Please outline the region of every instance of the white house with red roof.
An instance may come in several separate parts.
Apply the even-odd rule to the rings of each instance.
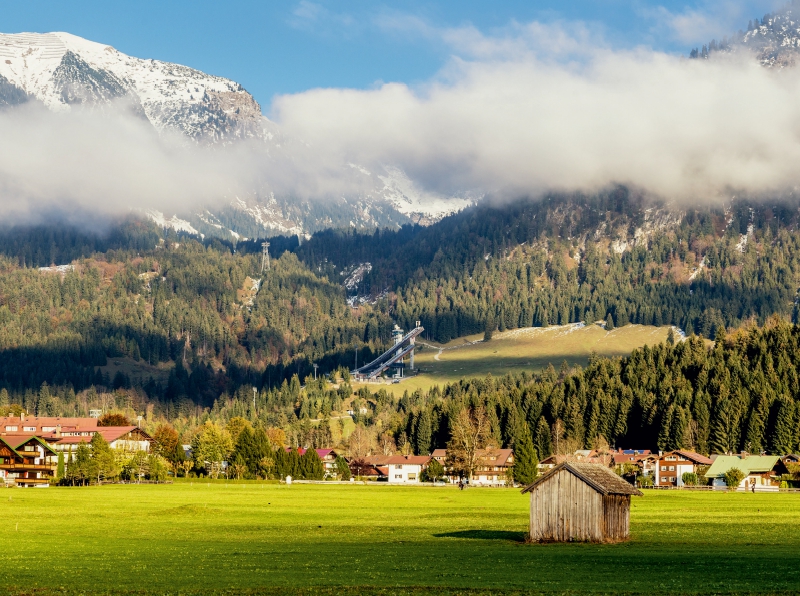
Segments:
[[[384,479],[391,484],[401,484],[416,483],[420,482],[422,473],[427,467],[432,457],[427,456],[398,455],[377,455],[364,458],[365,463],[373,467],[378,473],[378,480]]]

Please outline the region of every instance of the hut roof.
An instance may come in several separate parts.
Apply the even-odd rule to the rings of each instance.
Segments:
[[[602,494],[607,495],[631,495],[644,496],[640,491],[607,468],[599,464],[572,462],[565,462],[552,469],[547,473],[523,489],[521,493],[528,493],[540,484],[549,480],[555,474],[562,470],[568,471]]]
[[[708,478],[721,478],[730,468],[738,468],[746,474],[757,473],[765,473],[773,470],[780,460],[780,456],[748,456],[743,458],[739,456],[729,456],[719,455],[715,460],[705,475]]]

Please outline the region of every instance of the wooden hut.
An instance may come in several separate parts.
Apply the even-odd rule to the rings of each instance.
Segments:
[[[521,491],[530,494],[530,537],[533,542],[561,542],[576,541],[599,542],[615,542],[627,540],[629,536],[630,495],[642,496],[641,492],[607,468],[599,464],[566,462],[557,466]]]

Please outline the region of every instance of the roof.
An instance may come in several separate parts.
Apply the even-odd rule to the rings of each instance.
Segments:
[[[46,417],[26,416],[22,417],[12,416],[0,417],[0,430],[3,430],[6,425],[16,426],[37,427],[37,432],[41,430],[41,427],[56,427],[60,425],[63,431],[68,428],[73,430],[78,429],[92,430],[97,428],[97,419],[89,417]]]
[[[721,478],[726,472],[732,468],[737,468],[746,474],[757,473],[765,473],[773,470],[780,460],[780,456],[745,456],[747,457],[735,456],[721,455],[716,457],[711,466],[705,475],[708,478]]]
[[[377,466],[400,465],[405,464],[426,466],[431,459],[431,456],[415,456],[411,455],[407,456],[401,455],[374,455],[363,458],[364,462],[370,465]]]
[[[710,465],[714,462],[710,458],[702,455],[695,452],[684,450],[675,450],[664,454],[664,457],[671,454],[676,454],[682,457],[686,460],[691,461],[694,463],[702,465]]]
[[[644,496],[640,491],[604,466],[598,464],[579,462],[565,462],[555,467],[522,490],[523,494],[531,491],[537,486],[548,481],[561,471],[568,471],[603,495],[629,495]]]
[[[9,434],[4,436],[6,444],[13,448],[14,450],[18,450],[19,448],[32,440],[42,446],[50,452],[55,453],[49,445],[40,438],[32,434],[17,435]]]
[[[120,439],[127,434],[135,431],[138,434],[142,436],[138,439],[133,440],[146,440],[151,441],[152,439],[148,434],[136,426],[122,426],[116,427],[111,426],[107,427],[98,427],[94,434],[100,434],[106,442],[110,443]],[[87,443],[91,441],[92,436],[65,436],[67,437],[53,438],[52,442],[60,444],[68,444]]]
[[[507,465],[508,460],[513,456],[513,449],[506,449],[492,448],[490,449],[480,449],[476,450],[477,458],[484,463],[488,459],[495,458],[491,461],[496,465]],[[447,454],[447,449],[435,449],[430,456],[435,459],[442,458],[446,458]]]
[[[324,459],[328,455],[332,453],[336,454],[334,449],[315,449],[320,459]],[[306,448],[299,447],[295,449],[288,447],[284,448],[287,453],[293,451],[297,451],[298,454],[302,456],[306,453]]]

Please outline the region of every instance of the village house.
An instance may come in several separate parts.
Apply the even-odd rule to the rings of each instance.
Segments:
[[[617,542],[627,540],[629,536],[630,500],[632,495],[642,496],[641,492],[626,482],[604,465],[579,462],[563,462],[522,490],[523,494],[530,493],[530,539],[535,542],[566,542],[575,541],[598,542]]]
[[[83,433],[65,436],[42,437],[51,445],[54,450],[64,452],[66,457],[71,453],[77,450],[78,446],[82,443],[86,444],[91,442],[92,438],[95,434],[100,434],[112,449],[130,452],[144,451],[149,452],[153,439],[146,432],[135,426],[121,426],[119,427],[98,427],[93,431],[87,434]]]
[[[773,491],[779,490],[781,475],[790,473],[782,459],[778,456],[732,455],[720,455],[714,457],[712,465],[705,474],[715,489],[724,489],[728,488],[725,482],[724,476],[727,471],[733,468],[737,468],[742,471],[745,476],[739,485],[738,490]]]
[[[55,453],[44,441],[34,436],[12,435],[14,436],[0,436],[0,477],[5,485],[15,485],[21,487],[47,487],[55,473],[57,462],[53,460]]]
[[[110,445],[112,449],[118,449],[128,451],[149,451],[153,439],[147,433],[136,426],[98,426],[96,418],[52,417],[31,417],[24,415],[17,417],[0,417],[0,437],[23,436],[37,436],[57,452],[62,451],[66,455],[77,450],[78,444],[89,443],[94,435],[99,433]]]
[[[500,449],[492,448],[477,450],[477,465],[471,480],[471,484],[491,486],[501,486],[506,484],[507,479],[511,478],[511,471],[514,461],[513,449]],[[435,449],[431,457],[441,463],[445,470],[448,479],[452,482],[457,482],[460,478],[455,471],[449,468],[446,449]]]
[[[377,455],[364,458],[366,464],[374,468],[374,474],[377,480],[384,480],[392,484],[399,484],[416,483],[420,482],[422,473],[427,467],[432,457],[424,456],[402,455]]]
[[[655,463],[655,478],[654,482],[656,487],[680,487],[684,485],[683,478],[683,474],[688,473],[693,473],[698,474],[698,469],[709,466],[713,463],[711,459],[691,451],[681,450],[676,450],[660,454]]]

